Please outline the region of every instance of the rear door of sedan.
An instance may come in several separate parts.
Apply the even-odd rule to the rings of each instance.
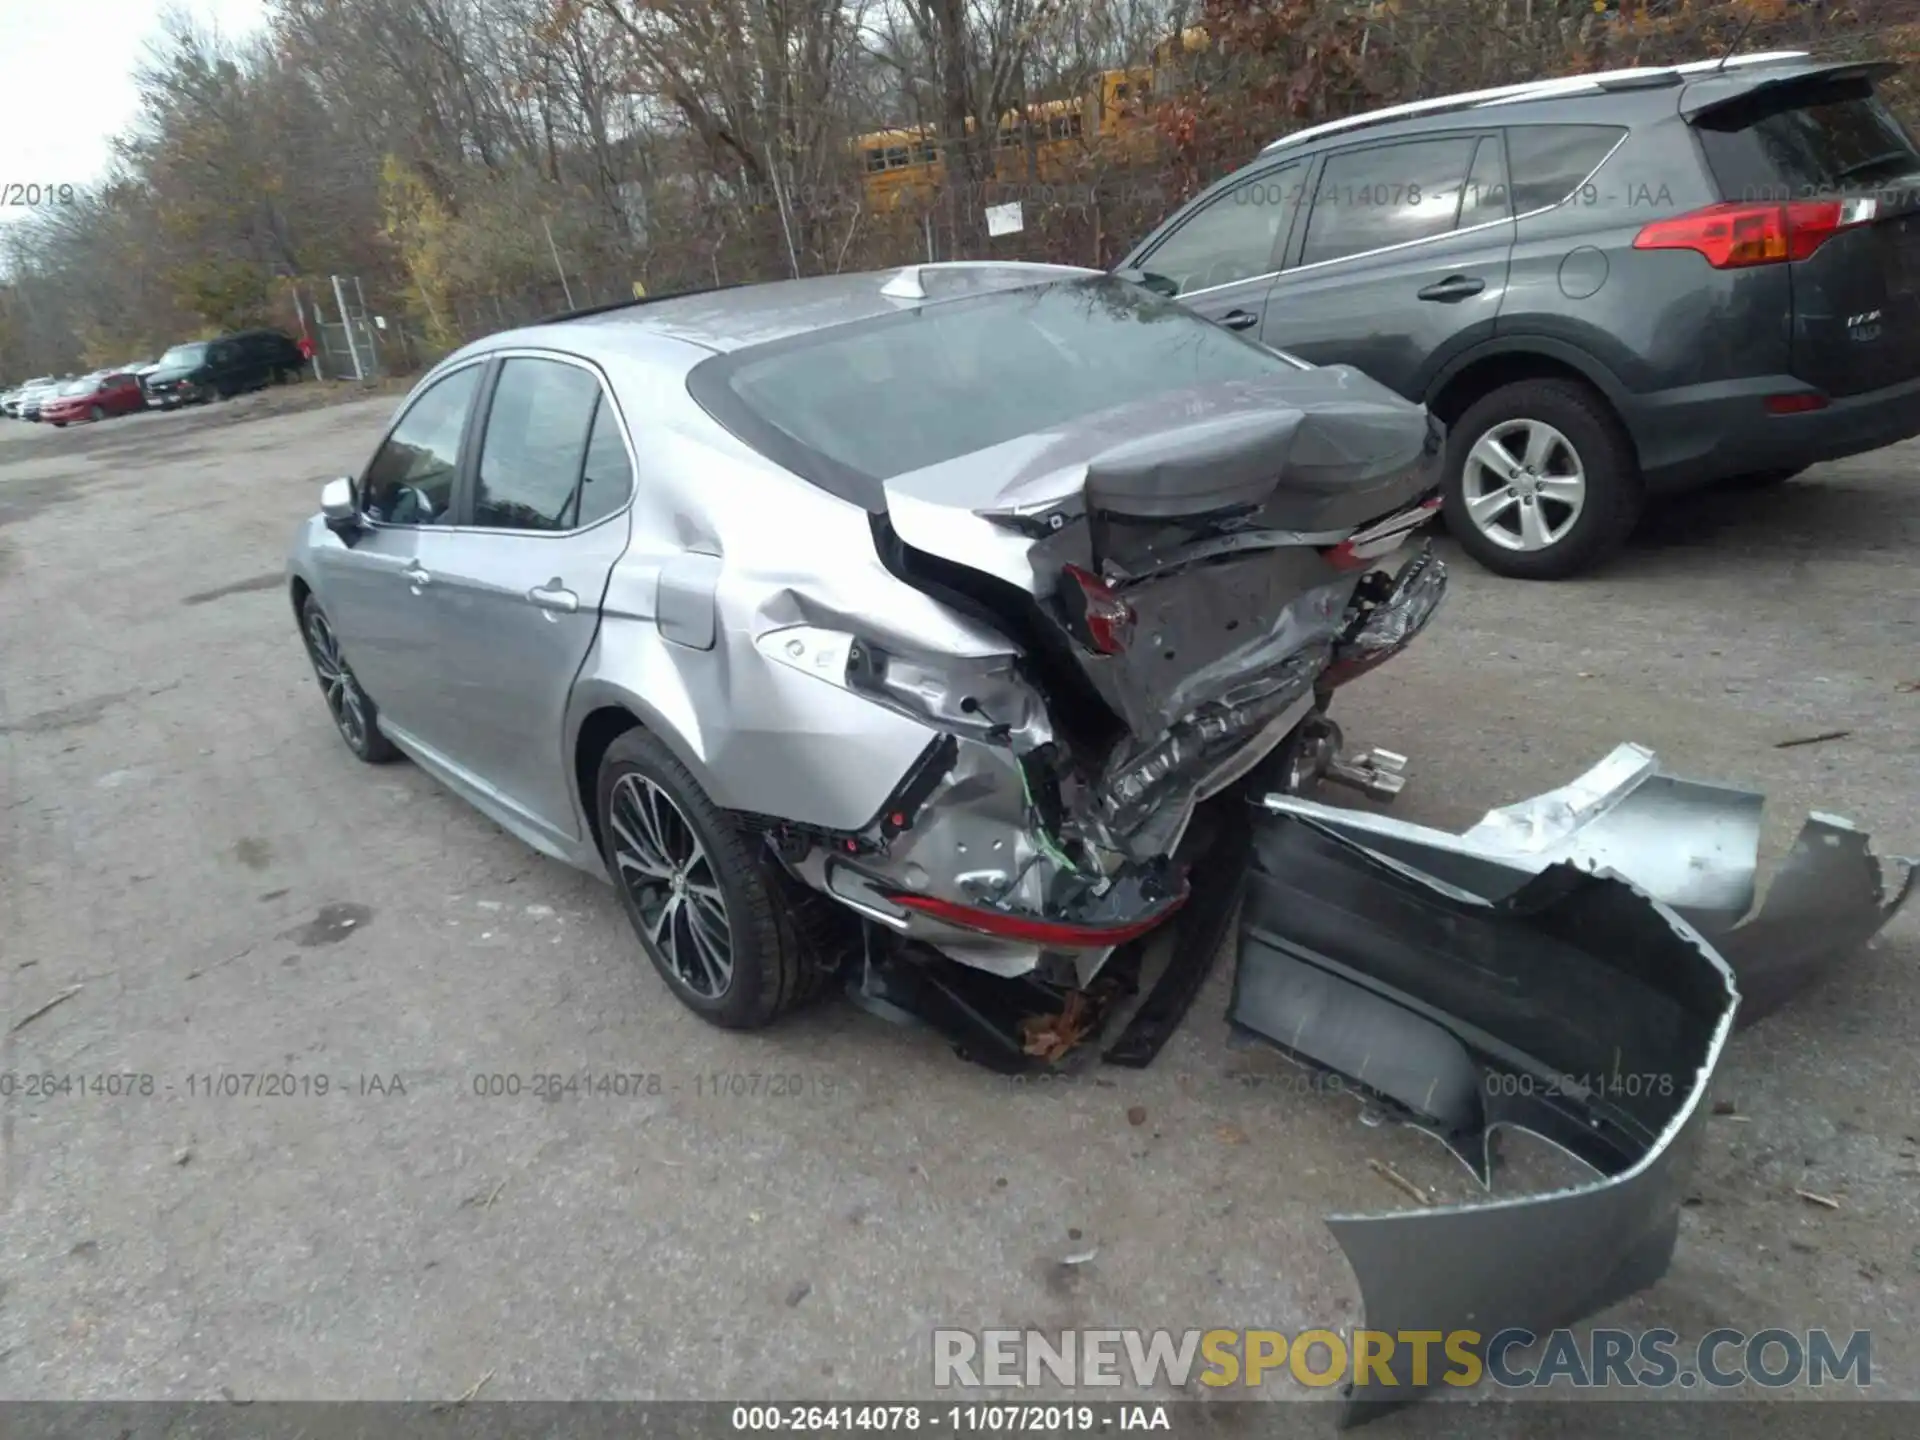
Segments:
[[[478,419],[481,440],[464,484],[458,526],[437,548],[424,594],[431,608],[437,693],[419,736],[481,793],[560,840],[578,840],[563,719],[571,687],[594,640],[611,569],[627,545],[634,464],[620,410],[599,371],[580,359],[549,351],[504,352],[492,366]]]

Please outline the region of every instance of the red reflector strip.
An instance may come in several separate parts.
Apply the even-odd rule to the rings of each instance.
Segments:
[[[999,938],[1050,947],[1089,948],[1122,944],[1145,934],[1164,922],[1188,897],[1183,893],[1144,919],[1116,926],[1100,926],[1051,921],[923,895],[893,892],[887,897],[898,905],[945,922]]]
[[[1798,392],[1787,394],[1779,394],[1765,397],[1765,408],[1770,414],[1785,415],[1811,412],[1827,408],[1829,401],[1825,395],[1817,393]]]

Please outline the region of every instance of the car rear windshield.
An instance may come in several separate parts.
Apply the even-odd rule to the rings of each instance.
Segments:
[[[1876,94],[1868,78],[1815,79],[1772,86],[1708,112],[1696,122],[1696,130],[1724,201],[1785,200],[1870,192],[1878,184],[1920,172],[1920,152],[1903,126]]]
[[[159,363],[164,366],[185,366],[198,364],[204,358],[207,348],[207,342],[196,342],[173,347],[167,351]]]
[[[883,507],[878,482],[1168,391],[1295,370],[1300,365],[1127,282],[1099,276],[937,303],[735,352],[697,366],[689,378],[693,394],[722,424],[767,456],[839,495],[874,511]]]

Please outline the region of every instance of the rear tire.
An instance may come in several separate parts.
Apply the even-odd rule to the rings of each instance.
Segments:
[[[600,763],[595,795],[606,866],[643,950],[677,999],[708,1022],[727,1029],[762,1029],[815,995],[829,976],[809,956],[793,923],[786,878],[758,836],[742,830],[729,813],[716,806],[669,748],[652,733],[637,727],[615,738]]]
[[[1536,379],[1503,385],[1469,407],[1450,429],[1444,507],[1449,531],[1472,557],[1494,573],[1520,579],[1559,580],[1590,570],[1611,554],[1630,534],[1643,506],[1643,491],[1632,443],[1600,395],[1581,383],[1558,379]]]

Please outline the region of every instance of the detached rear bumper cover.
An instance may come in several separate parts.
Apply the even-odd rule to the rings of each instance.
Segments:
[[[1670,1265],[1685,1184],[1695,1161],[1705,1094],[1739,1002],[1731,970],[1686,923],[1618,878],[1555,865],[1491,904],[1419,877],[1312,822],[1277,815],[1260,822],[1246,896],[1231,1022],[1303,1061],[1342,1073],[1436,1135],[1486,1181],[1490,1132],[1504,1126],[1534,1131],[1595,1168],[1598,1180],[1555,1193],[1471,1206],[1329,1220],[1362,1290],[1366,1326],[1378,1332],[1547,1329],[1570,1323],[1653,1283]],[[1418,1398],[1408,1347],[1388,1357],[1396,1385],[1374,1381],[1350,1392],[1348,1422]]]
[[[1707,940],[1733,968],[1743,997],[1740,1020],[1743,1027],[1770,1013],[1829,969],[1859,953],[1904,905],[1916,881],[1913,861],[1895,860],[1905,873],[1894,881],[1860,832],[1845,819],[1816,813],[1808,818],[1758,908],[1758,847],[1764,797],[1755,792],[1670,776],[1646,748],[1624,743],[1577,781],[1491,812],[1461,835],[1278,794],[1263,798],[1267,810],[1311,819],[1374,852],[1482,899],[1497,901],[1515,894],[1530,877],[1563,860],[1583,869],[1608,868],[1669,907]]]
[[[1571,785],[1492,812],[1461,835],[1273,793],[1263,798],[1244,906],[1231,1023],[1309,1065],[1337,1072],[1438,1138],[1487,1184],[1489,1135],[1502,1126],[1532,1131],[1589,1165],[1598,1178],[1568,1190],[1481,1205],[1329,1220],[1360,1284],[1368,1327],[1377,1331],[1544,1330],[1571,1323],[1655,1282],[1668,1269],[1711,1076],[1730,1030],[1763,1015],[1867,944],[1909,897],[1916,867],[1893,884],[1859,832],[1837,817],[1813,815],[1756,910],[1760,794],[1665,776],[1650,751],[1626,744]],[[1388,1360],[1398,1385],[1368,1384],[1350,1394],[1349,1422],[1417,1398],[1405,1349]]]

